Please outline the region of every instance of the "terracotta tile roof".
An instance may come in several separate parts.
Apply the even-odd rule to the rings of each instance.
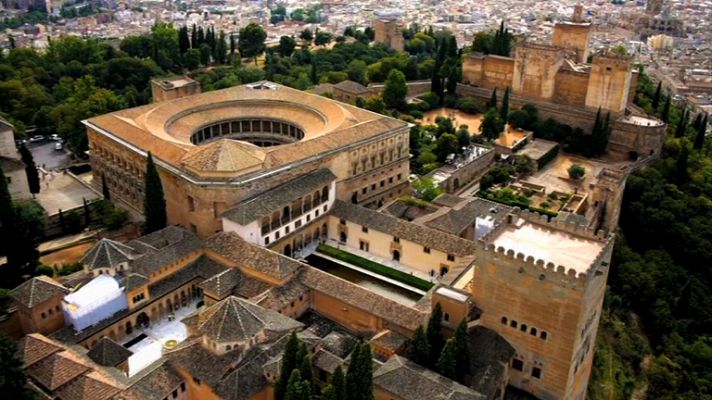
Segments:
[[[144,400],[155,400],[172,399],[172,392],[177,389],[184,380],[171,364],[165,362],[148,373],[130,387],[129,391],[133,393],[137,399]]]
[[[274,188],[259,194],[238,204],[224,213],[223,217],[244,226],[252,222],[277,211],[281,212],[283,207],[289,205],[296,199],[320,190],[338,178],[327,168],[323,168],[316,171],[300,176]]]
[[[318,368],[331,374],[340,366],[344,366],[345,360],[335,355],[328,351],[323,349],[319,349],[314,355],[312,361],[314,367]]]
[[[412,330],[423,323],[428,312],[421,312],[398,302],[378,295],[360,286],[313,267],[307,267],[301,273],[299,278],[302,283],[313,289],[340,300],[354,307],[364,310],[401,327]]]
[[[120,388],[114,385],[112,381],[108,379],[100,373],[95,370],[84,375],[79,376],[61,387],[56,393],[61,400],[102,400],[109,399],[120,392]]]
[[[297,261],[268,249],[253,245],[245,241],[237,233],[231,232],[220,232],[207,239],[206,243],[208,247],[230,260],[236,262],[241,267],[246,267],[273,277],[279,280],[283,280],[293,275],[303,265]]]
[[[86,372],[90,370],[90,367],[76,355],[68,351],[62,351],[53,354],[28,367],[27,372],[29,376],[37,381],[45,387],[53,391]]]
[[[133,271],[147,277],[149,276],[159,268],[163,267],[187,255],[203,248],[203,243],[192,233],[184,229],[174,226],[171,226],[134,240],[128,243],[131,247],[138,246],[150,246],[156,249],[155,251],[147,251],[141,256],[131,262],[130,266]]]
[[[224,271],[215,275],[199,284],[198,287],[205,291],[215,295],[219,299],[221,299],[233,292],[243,278],[243,274],[236,268],[229,268]]]
[[[20,340],[18,347],[18,350],[26,368],[41,360],[59,351],[63,350],[63,347],[55,343],[43,335],[34,333],[27,335]]]
[[[479,198],[467,203],[460,208],[455,208],[437,217],[425,222],[426,226],[451,234],[458,235],[469,226],[473,225],[478,217],[492,216],[497,221],[503,220],[509,211],[511,211],[511,207]],[[496,209],[496,213],[491,211]]]
[[[114,367],[128,359],[133,353],[132,351],[117,343],[108,337],[103,337],[86,355],[99,365],[110,367]]]
[[[332,215],[363,226],[416,243],[450,254],[458,256],[465,256],[474,254],[475,250],[474,242],[428,227],[402,220],[395,217],[356,205],[337,200],[330,211]]]
[[[17,287],[10,292],[10,296],[17,302],[28,308],[31,308],[46,301],[59,294],[65,295],[70,291],[49,277],[42,275],[30,279]]]
[[[346,358],[351,352],[356,343],[356,339],[349,335],[336,331],[332,331],[319,341],[318,346],[341,358]]]
[[[258,334],[264,332],[285,332],[299,328],[302,324],[271,310],[266,309],[243,299],[231,296],[210,306],[185,319],[186,324],[193,327],[202,334],[217,342],[229,342],[249,340]]]
[[[211,172],[233,172],[246,170],[261,167],[265,158],[265,152],[260,148],[249,143],[230,139],[222,139],[217,141],[197,147],[196,149],[191,151],[183,158],[182,163],[188,168],[198,173]]]
[[[149,279],[141,274],[134,273],[130,273],[123,281],[123,285],[125,285],[125,291],[128,292],[141,287],[149,283]]]
[[[296,280],[291,280],[284,285],[272,288],[257,299],[256,303],[262,307],[273,310],[280,310],[293,302],[298,301],[300,297],[309,295],[309,288]]]
[[[91,270],[99,268],[115,268],[118,264],[126,262],[127,263],[139,255],[130,247],[121,243],[109,239],[103,238],[98,242],[84,255],[80,261],[84,266]]]
[[[498,390],[502,381],[507,379],[505,365],[508,365],[515,353],[515,349],[501,336],[492,330],[481,326],[476,326],[468,332],[468,340],[470,352],[470,369],[471,373],[468,379],[468,386],[490,398],[494,397]]]
[[[358,83],[350,80],[346,80],[333,85],[334,87],[349,93],[357,95],[368,93],[371,91],[365,86]]]
[[[383,389],[403,399],[414,400],[461,400],[468,399],[473,400],[486,399],[485,396],[467,387],[425,368],[398,355],[394,355],[384,364],[374,372],[374,385]]]

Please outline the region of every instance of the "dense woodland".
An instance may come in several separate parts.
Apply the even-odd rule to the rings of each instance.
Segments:
[[[528,107],[504,112],[494,104],[485,105],[471,99],[454,97],[453,82],[459,81],[461,53],[447,32],[405,30],[406,52],[398,53],[379,45],[369,45],[373,32],[348,29],[341,36],[305,30],[297,38],[284,36],[276,48],[264,49],[264,32],[247,25],[236,36],[189,27],[177,28],[159,24],[149,34],[126,38],[118,46],[70,37],[53,40],[46,52],[19,48],[0,54],[0,113],[16,125],[20,137],[30,128],[41,134],[59,133],[77,154],[86,149],[86,134],[80,120],[123,108],[145,104],[150,100],[150,78],[188,72],[202,84],[204,92],[267,78],[302,90],[320,83],[335,83],[348,78],[363,84],[385,81],[390,88],[383,96],[358,104],[363,107],[412,121],[432,106],[449,105],[472,113],[486,112],[495,130],[504,119],[515,125],[535,130],[535,135],[559,141],[567,151],[591,152],[591,135],[552,120],[538,121],[535,108]],[[670,133],[661,160],[629,177],[602,321],[590,394],[591,399],[629,399],[634,392],[646,392],[650,399],[712,399],[712,236],[712,148],[699,133],[705,117],[693,118],[642,73],[636,104],[668,121]],[[434,126],[413,128],[410,141],[418,174],[436,167],[449,153],[456,152],[468,141],[465,128],[454,129],[450,121],[442,118]],[[504,55],[511,51],[512,34],[502,29],[477,35],[473,47],[481,51]],[[414,79],[431,79],[434,92],[422,97],[423,103],[415,107],[402,103],[402,81]],[[490,178],[493,184],[518,172],[516,166],[497,165]],[[600,115],[600,135],[607,136],[607,117]],[[298,391],[303,379],[295,376],[291,391]],[[310,9],[303,11],[301,17],[310,18]],[[262,63],[258,65],[257,58],[266,50]],[[439,368],[433,356],[427,362]],[[291,386],[283,373],[285,389]]]

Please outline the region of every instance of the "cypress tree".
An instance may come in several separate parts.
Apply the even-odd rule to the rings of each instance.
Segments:
[[[3,393],[3,398],[18,400],[27,400],[37,398],[36,393],[28,388],[27,383],[27,376],[15,342],[3,334],[0,334],[0,373],[2,377],[0,380],[0,392]]]
[[[107,184],[105,175],[103,173],[101,179],[102,187],[102,191],[103,197],[105,200],[110,201],[111,199],[110,190]]]
[[[201,44],[205,43],[205,32],[203,28],[202,27],[198,27],[197,36],[197,46],[194,46],[194,48],[199,48]]]
[[[426,334],[430,348],[429,367],[434,366],[437,362],[444,345],[444,342],[442,334],[442,327],[441,323],[443,314],[440,303],[437,303],[431,314],[427,327]]]
[[[663,107],[663,109],[660,116],[661,120],[667,124],[668,123],[669,123],[670,110],[671,106],[671,96],[666,96],[666,101]]]
[[[346,379],[347,396],[347,400],[360,400],[361,398],[359,395],[359,374],[358,370],[360,369],[360,352],[361,348],[360,344],[357,344],[352,351],[350,358],[350,362],[347,370]]]
[[[697,128],[697,132],[694,143],[693,148],[696,150],[700,150],[703,146],[707,127],[708,119],[708,115],[706,114],[699,124]]]
[[[312,384],[313,380],[312,368],[311,359],[307,348],[305,343],[300,341],[299,346],[297,357],[298,365],[299,370],[303,381],[307,382],[310,388]]]
[[[703,113],[698,113],[692,125],[692,126],[696,132],[697,131],[702,123],[703,115]]]
[[[310,79],[314,85],[317,85],[319,83],[318,80],[318,76],[315,63],[311,65],[310,74]]]
[[[36,194],[40,192],[40,183],[39,174],[32,155],[28,148],[24,145],[20,147],[20,155],[22,160],[25,165],[25,170],[27,178],[29,190],[33,197],[34,198]]]
[[[686,141],[683,141],[681,150],[676,161],[676,174],[675,178],[679,184],[683,183],[687,181],[689,177],[687,167],[688,167],[689,151]]]
[[[83,207],[85,218],[85,223],[88,227],[91,223],[91,214],[88,203],[86,199],[87,198],[83,198]]]
[[[290,375],[287,386],[287,391],[285,396],[285,400],[311,400],[311,392],[309,386],[306,381],[302,379],[301,374],[299,369],[294,369]]]
[[[652,107],[654,111],[657,111],[660,102],[661,90],[662,89],[661,84],[663,82],[659,82],[655,93],[652,102]]]
[[[407,356],[411,361],[426,367],[429,363],[430,351],[430,346],[424,330],[422,326],[418,326],[414,332],[413,336],[409,344]]]
[[[496,86],[493,90],[491,97],[489,101],[486,105],[488,109],[491,108],[496,108],[497,106],[497,90]]]
[[[450,338],[446,343],[436,364],[437,371],[442,375],[452,380],[456,380],[457,376],[456,361],[456,346],[454,338]]]
[[[189,37],[188,28],[184,26],[178,29],[178,38],[179,50],[181,55],[186,53],[185,52],[190,48],[190,41]]]
[[[191,36],[191,40],[190,42],[191,48],[196,49],[199,47],[197,31],[196,25],[194,24],[192,25]]]
[[[331,385],[334,391],[334,395],[333,400],[347,400],[347,392],[346,379],[341,366],[337,366],[337,367],[332,376]]]
[[[151,153],[149,151],[147,159],[147,165],[145,177],[144,205],[145,223],[145,233],[147,234],[165,228],[167,225],[166,204],[160,176],[153,160]]]
[[[502,103],[500,114],[500,115],[502,119],[505,124],[508,122],[509,108],[509,103],[510,91],[509,87],[507,87],[504,93]]]
[[[687,107],[683,107],[683,110],[680,118],[677,125],[675,135],[676,138],[680,138],[684,136],[687,128],[688,112],[686,108]]]
[[[284,400],[286,395],[288,382],[293,371],[297,366],[297,355],[299,348],[299,340],[297,337],[295,332],[292,332],[288,338],[282,358],[280,373],[275,383],[275,387],[274,394],[275,400]]]
[[[234,36],[231,32],[229,40],[230,52],[231,55],[234,55],[236,48],[236,44]]]
[[[366,342],[361,345],[361,349],[359,353],[359,367],[358,371],[359,381],[358,387],[360,391],[361,400],[375,400],[375,395],[373,385],[373,362],[370,344]]]
[[[320,400],[337,400],[336,394],[333,385],[329,384],[322,389]]]
[[[455,331],[453,337],[455,345],[455,356],[456,378],[457,381],[461,382],[466,375],[470,373],[470,353],[467,329],[467,323],[464,318],[459,324]]]
[[[7,183],[7,179],[1,167],[0,168],[0,223],[2,226],[2,235],[4,240],[0,241],[0,245],[3,246],[6,252],[11,245],[12,235],[10,231],[15,222],[15,215],[11,197]]]
[[[226,50],[227,52],[226,46],[225,33],[221,30],[218,37],[217,42],[215,49],[215,58],[219,64],[224,64],[226,60]]]

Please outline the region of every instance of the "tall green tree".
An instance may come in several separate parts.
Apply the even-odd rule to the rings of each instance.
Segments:
[[[501,104],[500,114],[502,121],[506,124],[508,120],[509,112],[510,108],[509,101],[510,93],[510,89],[508,86],[505,90],[502,100],[502,106]]]
[[[657,111],[660,101],[661,98],[662,82],[658,82],[657,88],[652,101],[652,107],[654,111]]]
[[[455,380],[457,379],[456,352],[456,345],[453,337],[447,340],[447,341],[437,361],[436,366],[437,371],[442,375],[450,379]]]
[[[38,170],[35,164],[34,159],[32,154],[26,146],[22,145],[19,150],[21,159],[25,165],[25,170],[27,178],[29,190],[33,197],[34,198],[36,194],[40,192],[40,180]]]
[[[309,29],[308,28],[301,31],[299,37],[303,42],[303,46],[304,46],[308,47],[312,42],[314,38],[313,32]]]
[[[197,49],[199,45],[198,41],[197,30],[196,26],[194,23],[192,26],[191,32],[190,43],[190,47],[193,49]]]
[[[470,352],[467,329],[467,323],[464,318],[458,325],[453,335],[455,359],[455,369],[456,373],[455,378],[458,382],[462,382],[465,376],[470,373]]]
[[[102,174],[101,179],[102,189],[102,193],[104,200],[110,201],[111,197],[110,190],[107,183],[105,174]]]
[[[306,344],[300,340],[297,356],[298,367],[303,381],[307,382],[311,390],[313,382],[312,364]]]
[[[302,379],[301,374],[299,369],[292,370],[292,372],[288,381],[286,394],[285,396],[285,400],[311,400],[311,391],[309,386],[306,381]]]
[[[340,365],[337,367],[332,376],[331,381],[331,385],[334,390],[334,395],[333,400],[347,400],[347,389],[346,378]]]
[[[265,51],[265,42],[267,35],[265,31],[256,23],[251,23],[239,30],[239,36],[238,49],[242,57],[253,58],[256,66],[257,64],[257,57]]]
[[[406,104],[406,96],[408,90],[405,75],[400,71],[396,69],[392,69],[389,73],[387,78],[382,96],[387,107],[395,109],[403,109]]]
[[[703,148],[706,132],[708,121],[708,114],[705,114],[704,118],[700,120],[702,121],[698,125],[695,139],[693,147],[694,149],[699,150]]]
[[[184,54],[190,47],[190,40],[187,26],[182,26],[184,27],[179,28],[178,35],[178,42],[180,54]]]
[[[491,140],[496,140],[503,131],[504,129],[504,123],[501,119],[499,114],[495,108],[490,108],[484,115],[482,122],[480,126],[480,132],[486,139]]]
[[[361,346],[359,342],[353,349],[350,356],[350,361],[346,375],[347,399],[350,400],[361,400],[361,396],[359,395],[359,391],[360,377],[359,379],[360,359]]]
[[[280,373],[275,383],[275,387],[274,394],[275,400],[284,400],[285,396],[286,396],[288,383],[292,373],[298,366],[297,354],[299,350],[299,340],[295,332],[292,332],[288,338],[284,350],[280,369]]]
[[[682,184],[688,181],[690,177],[688,169],[689,153],[689,149],[687,144],[684,139],[682,142],[680,151],[675,164],[675,176],[678,184]]]
[[[279,55],[282,57],[287,57],[291,56],[294,51],[296,47],[296,40],[291,36],[281,36],[277,50]]]
[[[495,87],[492,92],[491,98],[490,99],[486,106],[488,108],[497,108],[498,101],[497,100],[497,88]]]
[[[2,393],[4,398],[10,399],[25,400],[35,399],[34,393],[27,388],[27,377],[24,369],[23,362],[20,358],[15,342],[4,335],[0,334],[0,393]]]
[[[666,123],[669,123],[670,121],[671,98],[673,96],[669,95],[668,95],[664,104],[663,109],[660,115],[661,120]]]
[[[429,366],[430,346],[424,329],[422,326],[418,326],[414,332],[409,344],[407,351],[407,358],[420,365],[425,366]]]
[[[165,228],[167,225],[166,203],[165,201],[163,188],[160,176],[156,167],[151,153],[149,151],[147,161],[145,179],[144,204],[145,226],[144,232],[147,234]]]
[[[226,60],[227,52],[227,46],[225,34],[223,30],[220,31],[216,40],[217,40],[215,47],[214,53],[214,57],[217,63],[221,64],[225,64]]]
[[[443,312],[440,303],[437,303],[432,312],[428,321],[426,334],[430,348],[429,366],[435,366],[440,356],[440,354],[444,346],[444,341],[442,333],[442,322]]]
[[[686,132],[688,121],[688,112],[686,107],[683,107],[683,109],[676,128],[675,137],[678,138],[684,137]]]

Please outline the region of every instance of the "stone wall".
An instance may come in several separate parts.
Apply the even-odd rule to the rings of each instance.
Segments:
[[[625,109],[628,103],[628,96],[630,91],[632,66],[632,59],[628,56],[622,56],[611,54],[599,55],[594,57],[586,94],[586,107],[593,109],[601,108],[615,114],[622,113]]]
[[[572,23],[560,22],[555,25],[552,40],[552,45],[564,48],[573,55],[573,59],[579,63],[585,63],[587,59],[591,33],[591,23]]]
[[[561,104],[572,105],[580,107],[585,107],[586,93],[589,77],[589,73],[567,70],[561,70],[556,76],[555,94],[552,100],[557,103]]]
[[[512,84],[514,68],[514,58],[490,55],[469,55],[464,58],[463,65],[463,82],[471,85],[488,87],[492,88],[496,87],[502,91],[511,86]]]
[[[545,99],[551,99],[554,95],[555,82],[556,76],[564,62],[564,52],[562,49],[550,46],[527,44],[516,46],[515,51],[514,72],[511,85],[513,93],[520,94],[529,97]]]

